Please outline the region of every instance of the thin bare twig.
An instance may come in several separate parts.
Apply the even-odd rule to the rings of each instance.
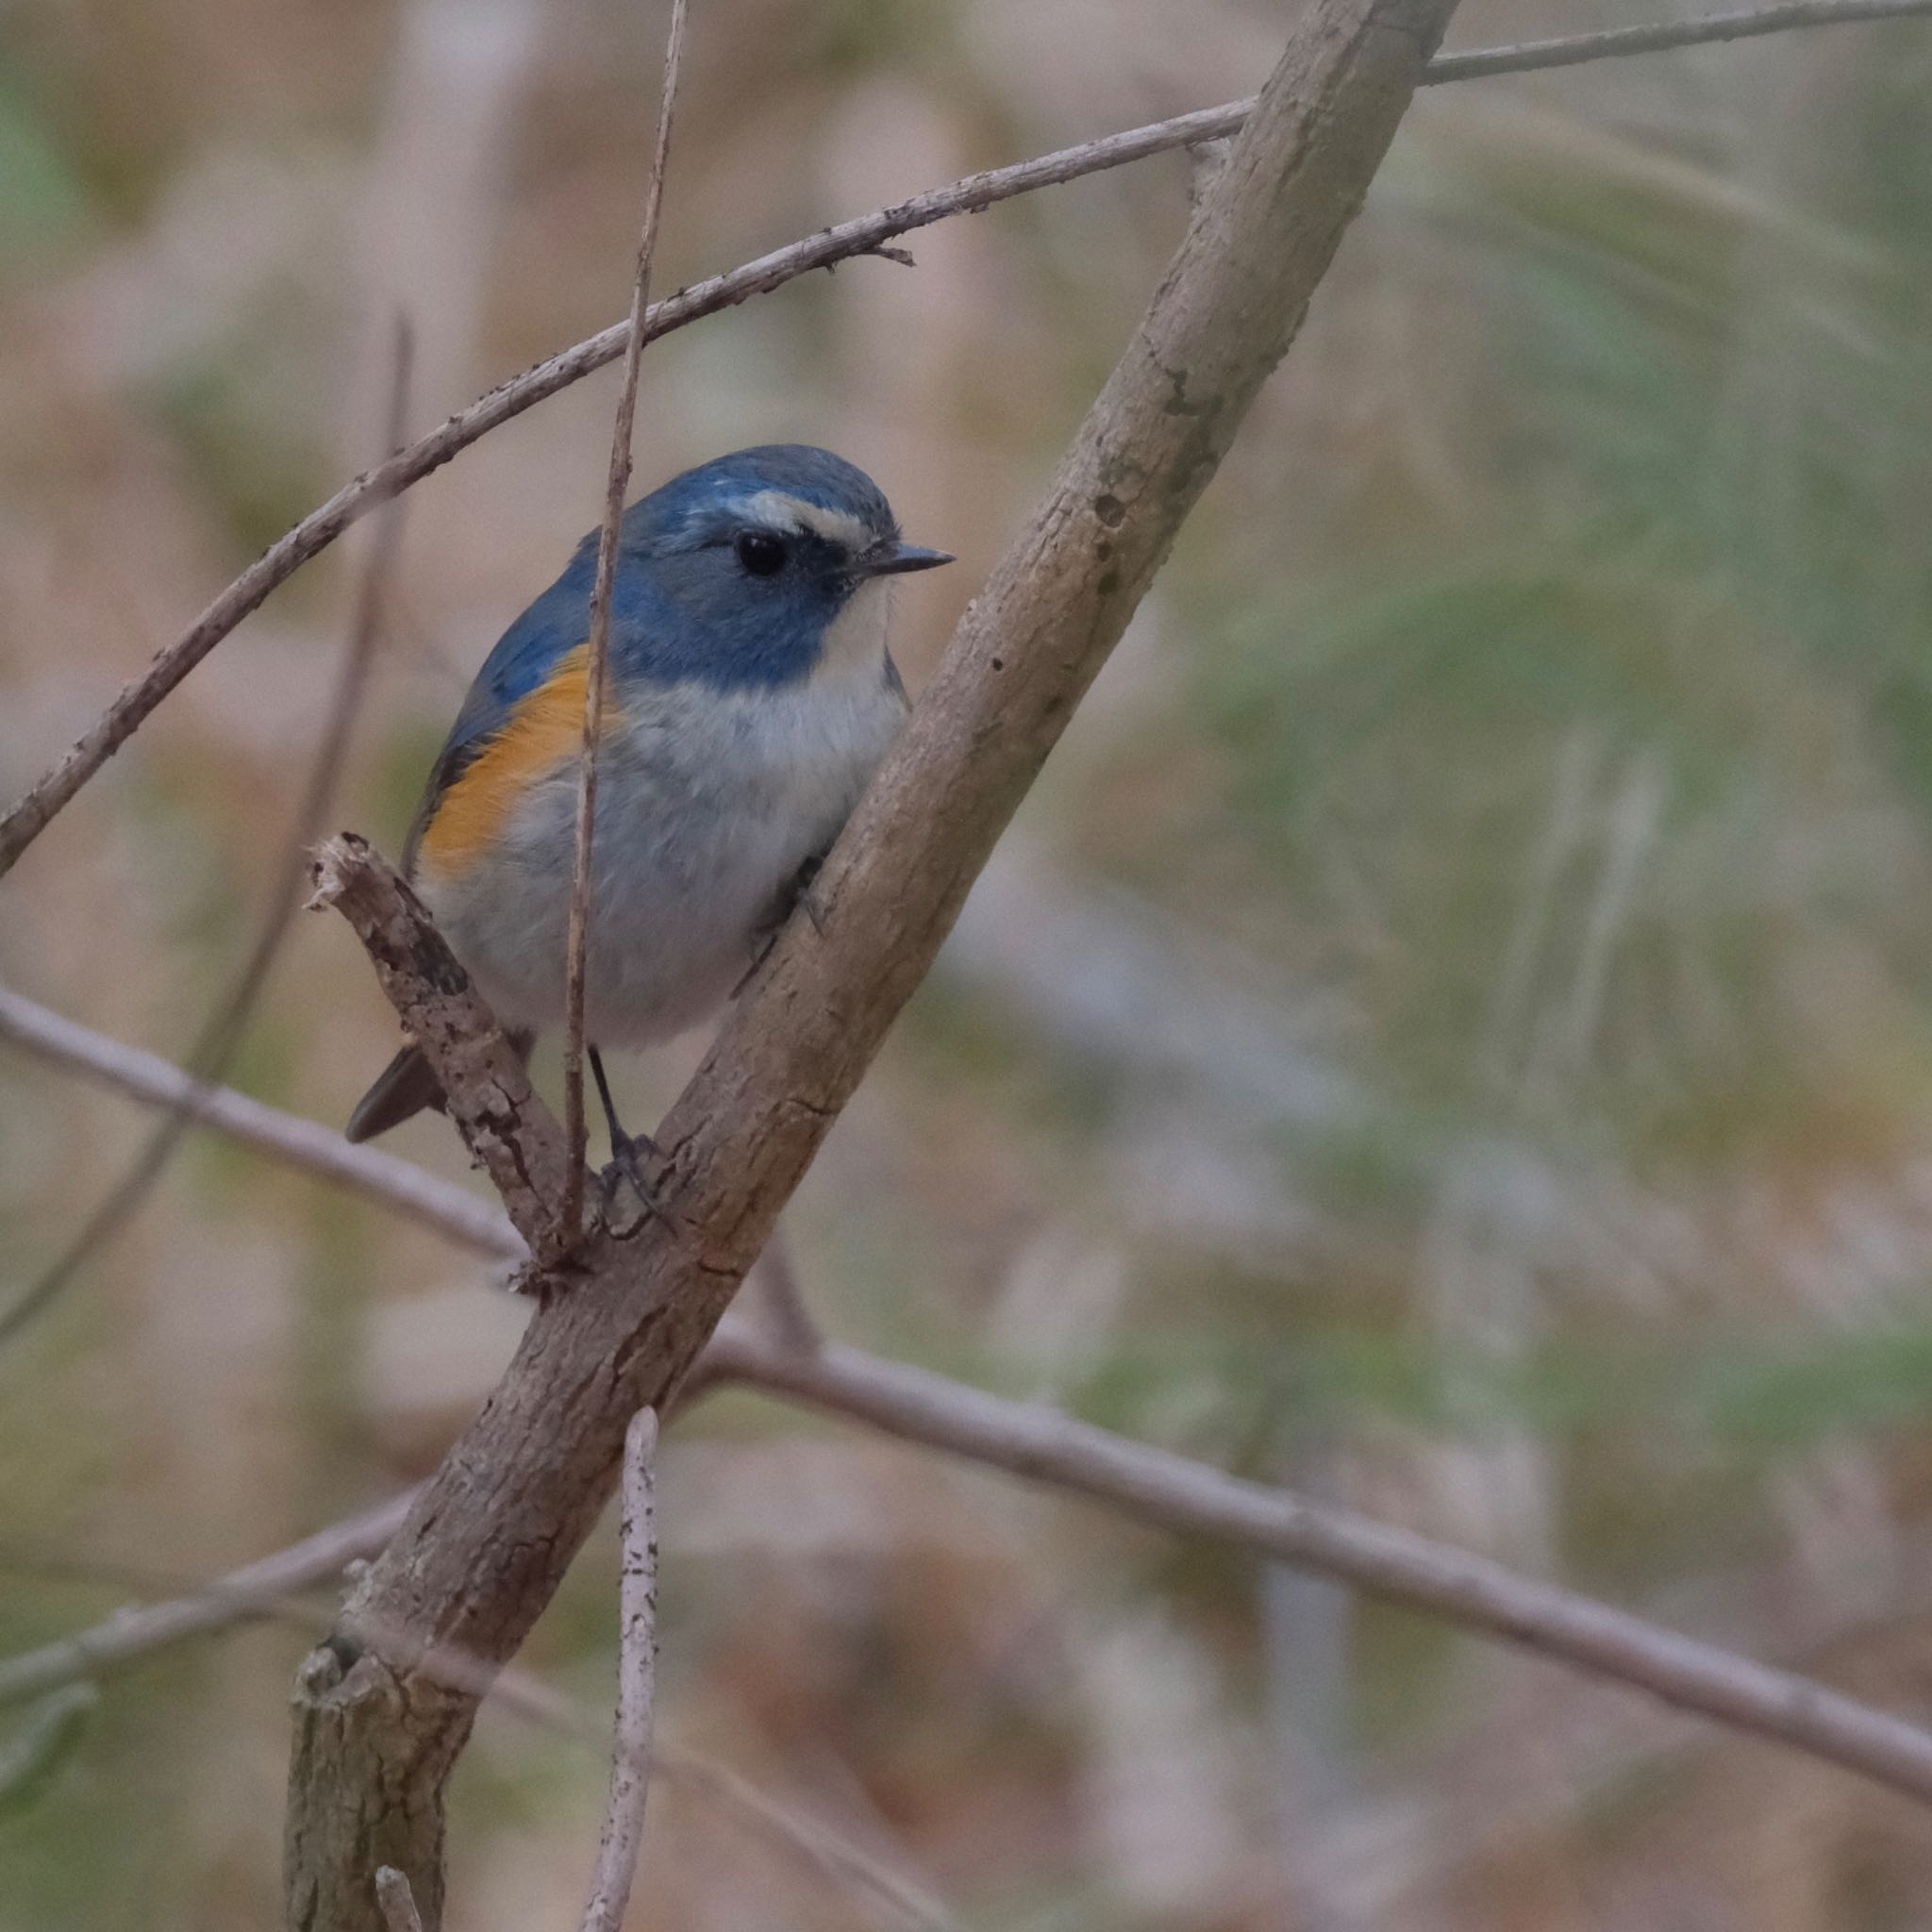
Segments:
[[[1004,1400],[908,1365],[884,1363],[837,1345],[805,1356],[776,1347],[735,1321],[719,1331],[709,1353],[711,1375],[738,1380],[1034,1481],[1091,1497],[1151,1524],[1228,1541],[1647,1692],[1663,1702],[1831,1761],[1922,1799],[1932,1799],[1932,1732],[1806,1679],[1671,1630],[1559,1586],[1518,1575],[1498,1563],[1289,1492],[1247,1482],[1084,1424],[1050,1407]]]
[[[424,1932],[423,1924],[407,1875],[391,1866],[379,1866],[374,1875],[374,1890],[388,1932]]]
[[[701,1362],[708,1383],[737,1382],[1093,1498],[1183,1533],[1210,1536],[1362,1586],[1548,1656],[1588,1674],[1645,1690],[1665,1702],[1818,1754],[1881,1779],[1932,1793],[1932,1740],[1896,1718],[1557,1587],[1532,1582],[1440,1543],[1402,1536],[1343,1508],[1318,1508],[1032,1406],[1011,1404],[930,1374],[839,1345],[799,1350],[787,1335],[774,1341],[738,1316],[728,1317]],[[248,1596],[250,1572],[239,1572],[209,1595],[135,1613],[136,1618],[0,1664],[0,1705],[95,1673],[94,1657],[130,1660],[150,1646],[219,1627]],[[423,1207],[443,1184],[393,1159],[352,1184],[479,1252],[498,1257],[513,1251],[514,1236],[503,1223]],[[343,1178],[317,1143],[334,1137],[240,1096],[217,1091],[212,1105],[250,1108],[246,1142],[290,1163]],[[134,1083],[115,1058],[131,1052],[64,1022],[59,1059],[107,1075],[138,1099],[167,1091],[148,1066]],[[338,1532],[385,1541],[347,1524],[263,1561],[263,1566],[291,1563],[298,1574],[268,1574],[283,1591],[300,1587],[303,1553]],[[17,997],[0,992],[0,1029],[17,1032]]]
[[[527,1248],[499,1208],[408,1161],[372,1147],[351,1144],[334,1128],[288,1113],[225,1087],[205,1084],[166,1059],[71,1021],[5,987],[0,987],[0,1040],[146,1106],[179,1111],[194,1125],[213,1130],[288,1166],[346,1188],[487,1257],[515,1263],[527,1258]]]
[[[615,415],[587,641],[583,741],[580,754],[574,866],[567,931],[564,1066],[566,1137],[569,1161],[562,1214],[564,1239],[574,1239],[581,1222],[587,1136],[584,1098],[585,1001],[592,903],[591,885],[599,750],[607,693],[610,617],[621,526],[631,472],[634,423],[653,259],[657,242],[688,11],[688,0],[672,0],[657,135],[638,246],[630,310],[625,328],[623,379]]]
[[[808,1862],[816,1872],[871,1904],[882,1907],[918,1932],[958,1932],[958,1920],[929,1890],[884,1865],[841,1836],[774,1800],[727,1766],[674,1746],[659,1749],[659,1776],[732,1807],[778,1844]]]
[[[1429,86],[1519,73],[1547,70],[1823,26],[1920,15],[1932,11],[1932,0],[1788,0],[1788,4],[1718,11],[1672,22],[1636,25],[1438,56],[1424,75],[1423,85]]]
[[[807,1302],[784,1223],[775,1228],[746,1284],[758,1290],[774,1333],[786,1347],[808,1352],[822,1345],[824,1336]]]
[[[228,993],[209,1017],[188,1058],[198,1087],[219,1080],[233,1058],[299,907],[309,849],[324,831],[361,706],[379,629],[383,597],[400,541],[401,503],[392,493],[382,515],[358,585],[350,629],[322,735],[295,813],[288,845],[254,945]],[[41,1313],[140,1209],[192,1123],[192,1102],[186,1098],[168,1112],[136,1158],[57,1259],[0,1315],[0,1347]],[[383,449],[393,452],[403,440],[411,358],[411,335],[406,320],[397,318]]]
[[[496,427],[623,355],[630,330],[620,323],[504,382],[376,469],[352,480],[293,527],[218,595],[189,628],[115,698],[92,726],[0,819],[0,876],[206,656],[281,584],[390,493],[408,489]],[[1018,196],[1235,132],[1253,105],[1245,100],[1196,111],[967,177],[833,227],[696,284],[650,308],[644,334],[646,341],[821,269],[864,256],[908,261],[890,241],[952,216],[980,211]],[[1421,79],[1424,86],[1554,68],[1808,27],[1932,13],[1932,0],[1796,0],[1790,4],[1437,57]]]
[[[657,1546],[654,1466],[658,1434],[657,1410],[647,1406],[633,1418],[625,1435],[623,1486],[619,1685],[609,1788],[591,1894],[582,1921],[583,1932],[620,1932],[634,1882],[641,1841],[651,1768],[655,1704]]]
[[[287,1548],[238,1569],[205,1589],[182,1597],[120,1612],[91,1629],[0,1661],[0,1707],[28,1700],[68,1684],[96,1679],[128,1667],[157,1651],[279,1610],[300,1591],[338,1578],[351,1561],[372,1557],[388,1541],[406,1516],[415,1492],[411,1490],[323,1529]]]
[[[278,1620],[310,1633],[328,1626],[337,1613],[321,1607],[307,1592],[340,1580],[381,1548],[402,1520],[416,1491],[412,1490],[312,1534],[299,1542],[176,1596],[124,1609],[75,1636],[0,1660],[0,1709],[118,1674],[157,1652],[259,1621]],[[421,1650],[415,1663],[437,1681],[493,1701],[514,1714],[601,1746],[603,1727],[555,1689],[514,1668],[494,1672],[449,1645]],[[358,1642],[402,1644],[400,1634],[365,1622],[353,1627]],[[53,1574],[103,1576],[100,1566],[65,1563]]]

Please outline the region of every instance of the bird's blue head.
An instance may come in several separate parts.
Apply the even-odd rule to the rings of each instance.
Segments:
[[[884,579],[951,561],[947,554],[905,543],[888,500],[868,475],[826,450],[802,445],[767,445],[738,451],[685,472],[630,507],[624,520],[614,606],[613,649],[616,671],[691,677],[724,685],[783,685],[843,657],[884,653]]]

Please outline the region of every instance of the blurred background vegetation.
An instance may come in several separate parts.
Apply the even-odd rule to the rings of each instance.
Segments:
[[[1908,1709],[1932,1701],[1932,26],[1904,22],[1441,90],[1422,97],[1293,353],[790,1217],[813,1305],[835,1332],[1577,1582]],[[1899,1800],[1307,1582],[735,1396],[691,1414],[668,1445],[661,1729],[689,1762],[724,1766],[978,1927],[1888,1932],[1926,1923],[1932,1825]],[[657,14],[607,0],[15,1],[0,9],[0,791],[11,798],[235,570],[373,452],[396,308],[418,330],[417,424],[622,312],[657,82]],[[508,1355],[519,1316],[469,1257],[300,1177],[196,1141],[127,1235],[0,1364],[0,1652],[266,1551],[428,1469]],[[963,558],[904,588],[898,655],[916,690],[1131,326],[1186,214],[1188,165],[1170,157],[914,237],[915,271],[864,260],[666,340],[645,360],[639,486],[747,441],[822,441],[877,475],[912,534]],[[1252,90],[1283,31],[1260,0],[711,2],[696,6],[660,260],[666,288],[956,174]],[[269,890],[346,625],[353,541],[250,619],[0,886],[0,978],[107,1032],[180,1057],[235,968]],[[283,1623],[168,1656],[108,1686],[74,1746],[0,1814],[0,1928],[254,1928],[275,1921],[286,1688],[307,1635]],[[599,513],[611,373],[498,431],[413,493],[393,618],[341,817],[395,847],[445,722],[486,648]],[[602,1802],[602,1745],[491,1710],[457,1782],[451,1926],[468,1932],[575,1923]],[[913,1923],[900,1906],[824,1872],[702,1777],[669,1778],[655,1802],[634,1926],[718,1932]],[[59,1250],[150,1124],[11,1051],[0,1053],[0,1280],[10,1296]],[[393,1046],[393,1023],[344,926],[302,921],[233,1074],[249,1092],[335,1124]],[[612,1685],[615,1555],[606,1535],[582,1558],[525,1661],[595,1714]],[[1469,0],[1460,45],[1653,17]],[[673,1094],[696,1043],[625,1073],[641,1117]],[[459,1175],[456,1140],[439,1120],[395,1136],[396,1150]]]

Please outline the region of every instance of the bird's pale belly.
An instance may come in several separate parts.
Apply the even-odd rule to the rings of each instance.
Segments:
[[[882,661],[875,675],[818,679],[786,691],[721,697],[680,688],[620,693],[620,721],[600,758],[586,1033],[598,1045],[648,1045],[700,1023],[728,998],[788,903],[802,867],[830,845],[904,718],[904,698],[884,681]],[[562,1023],[568,902],[575,850],[575,767],[566,764],[532,789],[490,850],[455,875],[424,865],[417,883],[444,934],[505,1024],[541,1030]]]

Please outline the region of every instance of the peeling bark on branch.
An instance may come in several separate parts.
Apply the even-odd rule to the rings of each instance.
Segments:
[[[381,985],[441,1082],[452,1118],[502,1198],[507,1213],[541,1265],[561,1261],[557,1213],[564,1195],[568,1154],[559,1126],[531,1087],[526,1068],[408,885],[362,838],[346,833],[327,842],[314,861],[309,909],[337,908],[348,919],[375,966]]]
[[[1257,388],[1284,353],[1439,41],[1452,0],[1315,0],[1195,214],[1149,310],[1028,525],[964,621],[909,727],[818,879],[824,929],[795,919],[658,1134],[669,1159],[655,1182],[667,1213],[625,1236],[597,1230],[536,1313],[509,1370],[349,1603],[343,1628],[383,1632],[383,1656],[318,1650],[300,1684],[287,1841],[291,1922],[309,1932],[380,1932],[369,1874],[380,1864],[405,1873],[431,1932],[441,1924],[441,1786],[467,1736],[475,1705],[411,1670],[408,1651],[452,1646],[489,1669],[511,1656],[548,1600],[611,1489],[628,1420],[645,1405],[664,1410],[906,998],[924,975],[978,871],[1214,472]],[[546,1148],[556,1122],[519,1097],[506,1125],[452,1089],[451,1108],[468,1135],[503,1124],[502,1159],[476,1150],[522,1191],[512,1218],[562,1194],[560,1168],[516,1161],[518,1134],[532,1127]],[[372,925],[387,949],[377,965],[439,1071],[437,1026],[474,995],[466,984],[408,985],[423,949],[406,934]],[[466,1048],[454,1023],[441,1044],[451,1063]],[[337,882],[336,903],[356,906],[355,881]]]

